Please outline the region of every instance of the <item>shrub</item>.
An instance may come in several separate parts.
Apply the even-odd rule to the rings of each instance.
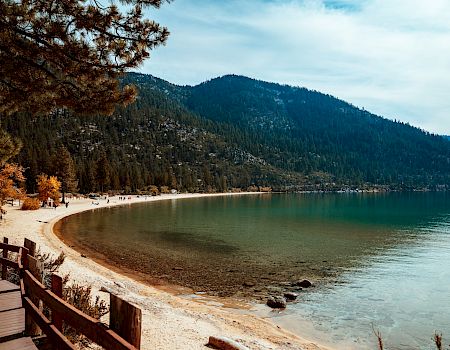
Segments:
[[[169,188],[167,187],[169,186],[161,186],[160,188],[160,192],[163,194],[169,194],[170,192]]]
[[[159,195],[159,190],[157,186],[153,185],[152,184],[149,188],[149,192],[150,192],[152,196],[156,196]]]
[[[253,185],[252,185],[248,187],[247,190],[249,192],[258,192],[259,190],[259,188],[257,186]]]
[[[92,290],[90,286],[87,287],[76,284],[69,285],[69,274],[63,277],[63,294],[62,299],[84,313],[98,320],[110,311],[105,301],[101,300],[98,296],[94,299],[92,295]],[[35,257],[42,262],[44,266],[43,276],[44,282],[47,288],[51,288],[51,274],[57,272],[60,266],[64,263],[65,257],[64,253],[62,253],[56,258],[50,254],[41,252],[39,249]],[[73,343],[78,344],[81,348],[85,348],[90,345],[90,341],[85,337],[79,333],[73,328],[65,324],[63,325],[63,334]],[[50,314],[48,309],[44,308],[44,314],[48,315]]]
[[[36,210],[40,208],[41,206],[41,202],[36,198],[26,198],[23,203],[21,209],[22,210]]]
[[[94,302],[91,293],[92,291],[90,286],[87,287],[74,284],[67,286],[68,277],[66,277],[63,282],[64,283],[63,292],[63,299],[84,313],[98,320],[109,312],[109,309],[105,301],[101,300],[97,295]],[[79,344],[83,348],[90,346],[90,341],[85,337],[73,328],[64,324],[63,331],[64,334],[71,342]]]

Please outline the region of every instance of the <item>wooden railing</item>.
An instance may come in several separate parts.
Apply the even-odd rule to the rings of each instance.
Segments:
[[[52,285],[49,290],[42,282],[43,264],[35,258],[36,244],[26,239],[23,247],[8,244],[8,240],[4,238],[4,243],[0,243],[0,248],[3,252],[0,262],[2,266],[2,279],[7,279],[8,267],[13,269],[17,272],[22,295],[23,306],[26,314],[26,335],[42,338],[48,347],[55,349],[70,350],[78,349],[63,335],[63,323],[71,327],[78,333],[83,335],[90,340],[106,349],[117,350],[135,350],[140,349],[141,333],[141,310],[110,293],[110,318],[109,327],[100,321],[83,313],[62,299],[62,279],[53,273],[52,278]],[[8,252],[16,253],[16,259],[8,258]],[[43,311],[44,305],[51,315],[46,316]]]

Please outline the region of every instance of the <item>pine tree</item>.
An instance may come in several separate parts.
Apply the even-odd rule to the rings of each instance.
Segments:
[[[96,165],[96,180],[100,190],[102,193],[109,188],[110,182],[110,173],[111,171],[109,162],[105,152],[103,151],[102,151]]]
[[[8,160],[18,154],[22,146],[21,141],[17,138],[13,137],[4,130],[0,129],[0,167],[4,166]]]
[[[76,176],[76,171],[74,162],[70,153],[65,146],[60,146],[57,152],[54,157],[54,173],[58,178],[61,182],[62,203],[65,203],[65,193],[70,192],[77,191],[78,182]]]
[[[165,0],[127,0],[119,7],[112,2],[71,0],[45,1],[10,1],[0,0],[0,112],[9,114],[19,111],[26,111],[35,114],[45,114],[62,107],[80,113],[91,114],[96,113],[111,114],[116,105],[132,102],[136,94],[135,88],[131,86],[120,86],[116,78],[127,70],[138,67],[149,55],[149,51],[165,42],[169,33],[167,29],[154,22],[143,17],[144,9],[148,7],[158,8]]]

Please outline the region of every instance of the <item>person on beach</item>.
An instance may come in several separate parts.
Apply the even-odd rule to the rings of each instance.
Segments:
[[[66,202],[65,206],[66,206],[67,209],[69,205],[69,202]]]

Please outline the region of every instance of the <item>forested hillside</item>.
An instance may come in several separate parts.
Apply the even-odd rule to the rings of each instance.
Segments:
[[[35,192],[35,177],[42,172],[49,174],[56,173],[58,150],[62,144],[67,148],[75,161],[79,191],[86,192],[114,189],[131,191],[144,190],[152,185],[195,191],[223,191],[235,187],[246,189],[249,185],[265,186],[269,185],[277,189],[338,189],[349,186],[357,187],[381,185],[395,189],[428,188],[444,188],[450,184],[450,142],[439,136],[429,134],[411,126],[381,118],[328,95],[305,89],[263,82],[239,76],[224,76],[193,87],[177,86],[151,76],[131,73],[124,78],[124,82],[133,82],[139,89],[139,97],[136,103],[125,109],[117,110],[112,117],[97,116],[91,117],[69,115],[61,110],[49,116],[32,118],[26,114],[1,118],[2,127],[23,141],[24,146],[16,160],[26,167],[28,191]]]

